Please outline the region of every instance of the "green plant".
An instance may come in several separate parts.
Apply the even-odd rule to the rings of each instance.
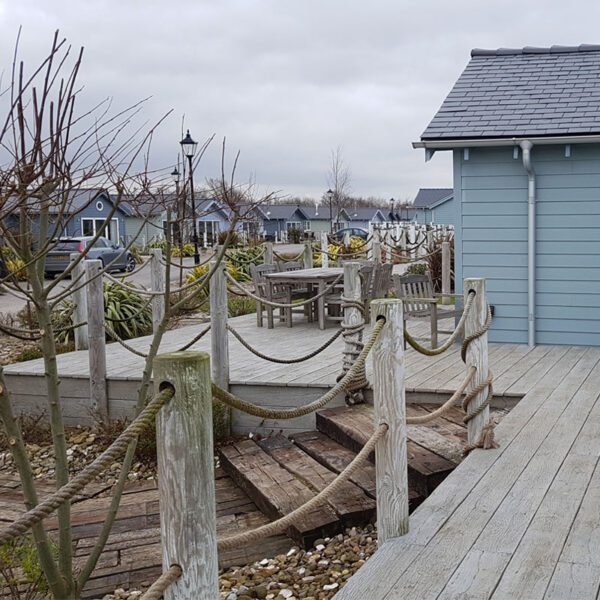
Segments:
[[[21,362],[25,362],[31,360],[37,359],[43,357],[43,353],[41,349],[37,346],[29,348],[23,349],[14,359],[15,363]]]
[[[133,284],[127,284],[127,289],[115,283],[104,283],[104,306],[106,323],[123,339],[129,339],[150,334],[152,330],[152,308],[146,297],[137,292]],[[107,339],[111,339],[108,335]]]
[[[8,272],[16,276],[19,281],[27,281],[28,277],[27,272],[25,268],[25,264],[23,260],[17,258],[5,261],[5,266]]]
[[[145,246],[144,250],[144,254],[149,254],[149,250],[152,249],[160,249],[164,251],[166,250],[166,240],[161,239],[157,239],[150,242]]]
[[[256,308],[256,301],[250,298],[243,296],[236,296],[230,294],[228,298],[228,313],[230,318],[248,314],[255,312]]]
[[[139,246],[135,245],[131,245],[133,246],[130,246],[129,250],[133,256],[135,261],[138,265],[142,263],[143,261],[143,249]]]
[[[194,248],[193,244],[185,244],[181,247],[179,246],[173,246],[171,254],[173,257],[181,257],[179,256],[188,257],[192,257],[194,254]]]
[[[263,248],[259,246],[254,246],[254,247],[234,249],[227,252],[228,271],[230,266],[228,265],[235,266],[237,275],[230,272],[238,281],[248,281],[251,279],[250,272],[250,265],[253,264],[258,265],[263,263]]]
[[[434,291],[440,294],[442,287],[442,240],[436,240],[427,246],[427,251],[428,255],[426,259],[429,271],[431,274]],[[450,245],[450,250],[451,262],[450,266],[451,280],[451,293],[454,288],[454,240],[451,240]]]
[[[44,597],[49,591],[48,584],[37,556],[35,541],[30,537],[17,539],[0,546],[0,589],[8,592],[10,598],[14,600],[31,600],[35,598]],[[56,554],[56,548],[52,547],[53,553]]]
[[[428,273],[428,266],[424,263],[417,263],[409,265],[406,271],[406,274],[419,275],[424,275]]]
[[[242,241],[240,235],[236,232],[223,231],[218,234],[218,245],[224,245],[226,241],[228,234],[230,233],[230,237],[228,247],[231,248],[238,247],[242,245]]]
[[[287,231],[288,242],[296,244],[301,242],[304,236],[304,232],[297,228],[291,227]]]

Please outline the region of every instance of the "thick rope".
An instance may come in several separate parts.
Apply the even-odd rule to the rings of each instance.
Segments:
[[[132,291],[137,293],[141,295],[152,296],[157,296],[164,295],[164,292],[147,290],[143,288],[133,286],[123,282],[106,272],[105,271],[104,276],[111,281],[111,282],[124,289],[131,292]]]
[[[471,341],[476,339],[481,336],[488,331],[491,325],[492,317],[491,310],[489,304],[487,304],[486,309],[486,320],[481,328],[472,334],[464,338],[462,343],[461,350],[461,358],[463,362],[466,362],[466,355],[467,349]],[[465,308],[466,311],[466,305]]]
[[[373,329],[369,339],[360,355],[344,377],[337,382],[334,387],[320,398],[304,406],[292,409],[282,410],[276,410],[263,408],[244,400],[217,386],[213,382],[212,387],[213,397],[227,405],[251,415],[266,419],[290,419],[306,415],[318,410],[327,404],[339,394],[346,391],[365,364],[366,359],[385,323],[385,319],[378,319]]]
[[[291,359],[282,359],[269,356],[259,351],[250,345],[234,328],[227,324],[227,328],[232,335],[247,349],[255,355],[263,359],[274,363],[285,364],[292,364],[306,361],[316,356],[328,347],[338,338],[339,338],[343,331],[340,329],[322,345],[308,354],[303,356]]]
[[[453,408],[456,402],[462,395],[469,384],[472,380],[477,370],[473,365],[469,370],[464,380],[451,397],[445,403],[435,410],[426,415],[406,417],[406,424],[423,424],[431,421],[446,414],[452,408]]]
[[[172,267],[178,268],[181,270],[192,270],[197,267],[204,265],[211,261],[217,254],[217,251],[213,251],[213,252],[206,260],[202,261],[197,264],[189,265],[182,265],[173,261],[172,259],[169,263]],[[159,259],[159,261],[162,265],[166,267],[168,263],[164,258]]]
[[[173,565],[155,581],[149,589],[141,596],[140,600],[160,600],[166,590],[176,581],[180,578],[183,572],[179,565]]]
[[[127,278],[131,277],[142,271],[144,269],[150,264],[150,260],[149,259],[145,261],[143,261],[141,265],[135,269],[129,272],[124,273],[121,277]]]
[[[293,524],[309,515],[315,508],[342,491],[343,485],[365,464],[376,445],[388,430],[388,424],[381,423],[357,455],[338,476],[319,493],[303,505],[278,520],[249,531],[218,540],[218,551],[224,551],[246,545],[255,541],[280,533]]]
[[[123,347],[130,352],[143,358],[147,358],[148,355],[134,348],[125,342],[109,325],[105,323],[104,327],[106,331],[109,335],[111,337]]]
[[[305,300],[292,303],[281,303],[273,302],[267,299],[254,294],[241,286],[230,274],[225,271],[226,278],[239,290],[245,295],[263,304],[277,308],[296,308],[311,303],[324,296],[330,293],[343,277],[343,274],[338,275],[332,283],[320,293]]]
[[[364,330],[365,324],[364,318],[365,306],[364,302],[347,298],[342,295],[342,307],[344,311],[351,308],[356,308],[361,313],[362,317],[361,322],[355,325],[350,325],[342,320],[342,328],[344,339],[344,347],[342,361],[342,371],[336,380],[340,380],[345,377],[357,358],[362,353],[364,347],[362,335]],[[347,388],[346,402],[349,404],[359,403],[363,401],[361,397],[354,398],[351,392],[356,392],[365,388],[369,385],[366,375],[366,370],[363,364],[363,368],[356,372],[356,374],[352,379]]]
[[[413,336],[404,328],[404,337],[411,347],[420,353],[429,356],[433,356],[438,355],[444,352],[452,346],[456,340],[462,333],[466,319],[471,309],[474,300],[475,294],[474,292],[470,292],[467,297],[464,309],[458,324],[450,337],[443,345],[433,349],[429,349],[419,344]],[[476,338],[470,337],[469,341]],[[491,322],[491,312],[490,314],[490,324]],[[414,301],[418,301],[417,297]]]
[[[168,388],[155,395],[138,416],[109,447],[70,481],[55,492],[48,498],[26,513],[16,521],[0,532],[0,546],[15,538],[23,535],[32,527],[50,515],[63,504],[69,501],[111,464],[125,451],[130,442],[139,436],[153,420],[160,408],[169,402],[175,394],[173,388]]]
[[[281,255],[274,250],[273,251],[273,255],[281,261],[284,262],[294,262],[299,260],[303,257],[304,253],[304,250],[299,254],[295,257],[291,258],[287,258]]]
[[[197,335],[189,342],[177,350],[178,351],[185,351],[198,341],[206,334],[210,331],[211,327],[211,325],[209,325]]]

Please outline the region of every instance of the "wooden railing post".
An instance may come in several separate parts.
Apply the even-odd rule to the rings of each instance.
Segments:
[[[393,245],[391,237],[391,230],[388,228],[386,228],[384,236],[385,246],[385,262],[393,262],[392,249]]]
[[[382,262],[381,247],[381,229],[375,229],[373,234],[372,249],[373,256],[372,258],[375,262],[380,264]]]
[[[409,527],[409,510],[407,460],[407,444],[404,371],[403,301],[396,299],[382,299],[371,301],[371,323],[375,324],[378,318],[384,317],[386,322],[371,351],[373,367],[374,421],[376,427],[382,423],[388,424],[388,431],[377,444],[375,449],[376,461],[376,485],[378,542],[381,546],[387,539],[407,534]]]
[[[229,357],[227,323],[228,315],[227,283],[224,271],[226,267],[222,261],[217,269],[217,261],[210,261],[210,269],[215,271],[209,283],[209,294],[211,325],[211,353],[212,379],[214,383],[225,390],[229,390]]]
[[[108,402],[106,382],[107,378],[105,339],[106,334],[104,326],[105,321],[103,285],[103,276],[95,276],[103,269],[101,260],[84,260],[85,275],[87,296],[88,341],[89,347],[88,354],[90,378],[90,397],[92,409],[97,416],[104,421],[108,421]]]
[[[176,390],[173,399],[158,412],[156,419],[158,478],[163,566],[163,572],[176,564],[183,570],[181,577],[164,592],[164,600],[219,600],[214,471],[212,406],[210,359],[208,353],[187,351],[158,355],[153,362],[155,392],[160,392],[168,383]]]
[[[165,292],[165,283],[164,268],[160,261],[162,257],[162,250],[158,248],[154,248],[150,250],[150,262],[151,290],[154,292]],[[160,324],[164,317],[165,311],[165,296],[161,294],[152,297],[152,311],[153,333],[156,333]]]
[[[329,258],[328,254],[327,254],[329,250],[328,245],[328,233],[324,230],[321,234],[321,246],[322,254],[321,252],[322,262],[322,267],[327,268],[329,267]]]
[[[442,263],[442,294],[451,294],[451,253],[450,242],[444,240],[441,245]],[[447,305],[451,304],[451,297],[442,295],[442,304]]]
[[[269,265],[275,264],[274,263],[273,246],[273,242],[265,242],[264,264]]]
[[[72,280],[75,284],[76,289],[73,293],[74,312],[73,315],[73,325],[84,322],[88,320],[87,309],[87,295],[85,283],[86,277],[85,260],[81,260],[74,268],[72,272]],[[75,329],[74,334],[75,350],[84,350],[89,348],[88,341],[89,334],[88,329],[88,324]],[[79,253],[70,253],[70,261],[73,262],[81,256]]]
[[[474,290],[476,294],[470,311],[465,321],[465,337],[472,335],[484,325],[487,315],[486,282],[483,278],[463,279],[463,292],[465,300],[470,290]],[[467,348],[465,364],[468,370],[471,366],[476,366],[476,372],[468,389],[472,389],[488,379],[488,336],[485,332],[483,335],[471,341]],[[467,425],[468,431],[468,443],[475,444],[480,438],[483,427],[487,425],[489,418],[489,407],[486,407],[481,413],[469,421]],[[471,413],[485,402],[488,392],[487,388],[475,396],[469,404],[467,414]]]
[[[312,245],[310,241],[304,242],[303,261],[303,265],[305,269],[313,268],[313,252]]]

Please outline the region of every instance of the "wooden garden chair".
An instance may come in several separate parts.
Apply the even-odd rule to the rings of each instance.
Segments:
[[[404,327],[408,319],[429,319],[431,335],[431,348],[435,349],[438,345],[438,321],[445,319],[454,319],[462,315],[463,309],[445,310],[438,310],[438,301],[441,295],[434,293],[430,274],[423,275],[394,275],[393,279],[396,296],[403,300],[404,314]],[[463,296],[453,294],[450,296],[461,297]]]
[[[273,264],[254,265],[250,264],[250,271],[255,290],[255,294],[260,297],[273,302],[290,303],[292,299],[291,289],[287,289],[280,286],[271,285],[264,275],[277,272],[277,267]],[[257,327],[263,327],[263,310],[266,310],[269,329],[274,327],[274,307],[257,301],[256,303],[257,321]],[[291,323],[291,308],[279,309],[279,321],[288,319]]]

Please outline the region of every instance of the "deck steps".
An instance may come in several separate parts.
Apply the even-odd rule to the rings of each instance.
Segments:
[[[248,495],[267,517],[274,520],[288,514],[311,499],[315,494],[307,485],[280,464],[251,439],[232,443],[219,449],[220,464],[230,477]],[[288,529],[287,534],[298,543],[306,547],[310,546],[316,539],[337,534],[341,531],[341,524],[337,514],[329,505],[321,505]]]
[[[419,426],[408,426],[407,441],[409,487],[420,496],[427,497],[460,462],[462,436],[456,428],[457,423],[446,419],[436,419],[435,423]],[[354,452],[358,452],[362,448],[374,431],[373,416],[373,406],[366,404],[349,407],[337,407],[319,411],[316,416],[317,430]],[[418,414],[433,409],[428,404],[426,409],[421,405],[407,405],[407,414]]]

